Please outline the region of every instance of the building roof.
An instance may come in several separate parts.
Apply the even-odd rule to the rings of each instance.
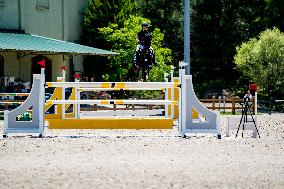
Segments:
[[[0,33],[0,51],[16,51],[35,52],[45,54],[69,54],[86,55],[90,55],[109,56],[119,54],[114,52],[100,49],[82,45],[70,42],[44,37],[36,35],[29,34],[13,33]]]

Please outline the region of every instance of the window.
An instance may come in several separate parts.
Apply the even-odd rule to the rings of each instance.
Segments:
[[[36,9],[38,10],[42,10],[49,9],[49,0],[37,0],[36,3]]]
[[[3,8],[5,4],[5,0],[0,0],[0,9],[2,6]]]

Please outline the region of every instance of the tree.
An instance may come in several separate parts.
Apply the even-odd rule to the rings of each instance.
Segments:
[[[265,8],[265,12],[263,21],[263,25],[264,25],[268,28],[274,27],[278,27],[281,31],[284,31],[284,1],[280,0],[265,0],[266,4]]]
[[[106,27],[110,23],[115,23],[122,27],[124,22],[131,14],[135,13],[135,7],[134,0],[90,0],[88,6],[84,12],[83,17],[82,26],[84,34],[84,38],[85,42],[92,46],[97,47],[104,47],[106,43],[99,43],[104,42],[98,30],[98,28]]]
[[[261,33],[258,38],[253,38],[246,42],[242,43],[242,45],[237,48],[237,53],[234,58],[236,64],[239,71],[249,78],[251,82],[256,82],[265,93],[269,96],[274,96],[278,94],[284,93],[284,34],[279,29],[275,28],[271,30],[269,29]]]
[[[191,5],[191,63],[193,79],[197,90],[199,94],[203,94],[207,90],[229,88],[238,84],[239,76],[239,72],[235,68],[233,56],[236,54],[235,47],[241,44],[241,42],[255,36],[267,27],[263,24],[263,20],[265,7],[265,1],[263,0],[246,1],[236,0],[218,0],[210,1],[192,0]]]
[[[136,0],[137,4],[137,12],[143,17],[150,18],[153,26],[160,28],[165,35],[164,42],[165,46],[169,48],[173,51],[173,60],[176,64],[183,59],[183,1],[179,0]]]
[[[135,52],[137,42],[136,41],[137,34],[141,28],[141,23],[145,21],[150,23],[150,20],[141,17],[135,16],[130,16],[128,20],[125,21],[123,27],[119,28],[118,24],[111,24],[107,27],[101,28],[99,29],[100,33],[108,43],[112,44],[113,50],[120,53],[119,55],[113,57],[109,57],[110,61],[108,65],[108,72],[104,73],[104,80],[113,81],[124,81],[126,77],[128,71],[132,65],[132,58]],[[156,55],[156,59],[158,66],[154,66],[150,72],[149,81],[163,81],[163,73],[170,71],[170,66],[166,66],[172,61],[171,50],[167,48],[163,47],[163,42],[164,36],[158,28],[154,28],[152,32],[152,47],[154,48]]]
[[[83,34],[81,40],[83,44],[94,47],[109,50],[112,48],[112,44],[108,43],[99,31],[98,28],[106,27],[111,23],[116,23],[120,28],[125,21],[131,14],[135,14],[136,10],[136,6],[135,5],[134,0],[90,0],[88,6],[83,14],[82,26],[83,30]],[[90,77],[94,77],[98,81],[102,79],[102,74],[108,72],[106,64],[108,64],[108,60],[106,57],[92,56],[87,56],[84,60],[84,74]]]

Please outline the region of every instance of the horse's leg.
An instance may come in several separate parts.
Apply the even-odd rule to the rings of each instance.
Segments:
[[[150,49],[151,53],[151,57],[150,55],[151,59],[151,65],[155,65],[156,66],[157,65],[155,57],[155,53],[153,49],[152,48]]]
[[[143,81],[146,81],[147,79],[147,67],[143,67],[142,73],[143,75],[142,74]]]
[[[131,67],[128,71],[126,78],[126,81],[132,81],[133,73],[133,71]]]
[[[149,72],[150,68],[148,67],[147,66],[145,76],[147,80],[149,77]]]
[[[135,81],[139,81],[141,77],[140,76],[141,70],[142,68],[138,65],[134,68],[136,68],[135,71]]]

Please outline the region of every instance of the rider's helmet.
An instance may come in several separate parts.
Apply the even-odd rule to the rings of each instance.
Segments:
[[[141,27],[148,27],[149,26],[147,22],[143,22],[141,25]]]

